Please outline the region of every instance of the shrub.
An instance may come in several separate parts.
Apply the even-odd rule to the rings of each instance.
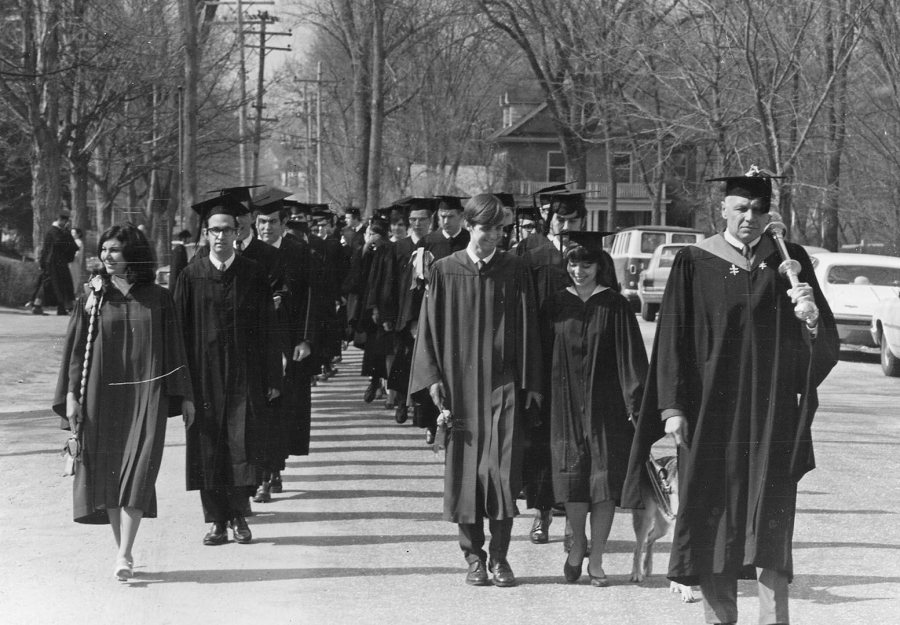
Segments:
[[[0,257],[0,305],[15,307],[21,307],[29,298],[40,271],[38,264],[34,262],[25,262],[4,257]]]

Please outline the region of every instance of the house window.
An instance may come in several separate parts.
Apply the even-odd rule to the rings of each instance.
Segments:
[[[613,155],[613,162],[616,180],[616,182],[627,183],[632,182],[632,159],[630,153],[618,153]]]
[[[549,151],[547,154],[547,176],[546,180],[549,182],[557,182],[561,183],[566,181],[566,163],[562,152],[558,151]]]

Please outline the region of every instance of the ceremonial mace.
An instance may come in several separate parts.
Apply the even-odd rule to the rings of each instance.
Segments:
[[[799,282],[800,263],[796,260],[791,258],[785,243],[784,235],[786,231],[786,226],[781,220],[781,215],[776,212],[770,212],[770,221],[765,229],[771,235],[782,258],[778,271],[788,279],[792,288],[796,288]],[[814,326],[818,319],[819,310],[812,301],[805,301],[798,304],[797,314],[805,320],[808,326]]]

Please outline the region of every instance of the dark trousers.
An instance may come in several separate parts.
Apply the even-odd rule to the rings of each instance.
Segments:
[[[487,560],[487,555],[483,549],[485,538],[483,518],[477,522],[470,524],[458,524],[459,532],[459,543],[467,563],[479,559],[483,561]],[[489,527],[491,535],[489,547],[491,561],[502,561],[506,559],[511,537],[511,532],[513,525],[513,518],[499,520],[489,519]]]
[[[707,623],[738,623],[737,600],[737,575],[701,575],[700,585],[703,595],[705,616]],[[784,572],[771,569],[760,569],[758,577],[759,617],[759,625],[789,624],[788,603],[788,577]]]
[[[200,494],[204,515],[205,522],[211,522],[226,523],[237,516],[245,516],[245,512],[248,508],[248,498],[252,489],[245,486],[237,487],[222,487],[214,489],[201,489]]]

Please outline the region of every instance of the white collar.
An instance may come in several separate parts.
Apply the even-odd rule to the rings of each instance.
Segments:
[[[445,230],[441,229],[440,231],[444,237],[448,240],[452,240],[456,238],[461,233],[462,229],[461,227],[460,230],[454,235],[449,235]]]
[[[597,284],[589,297],[609,289],[609,287],[602,285]],[[577,290],[574,286],[570,286],[566,288],[566,290],[576,296],[580,296]]]
[[[409,237],[412,241],[415,244],[419,244],[417,243],[425,237],[417,237],[413,234],[411,233],[410,232]]]
[[[236,254],[232,254],[227,260],[223,262],[216,259],[211,255],[208,257],[210,261],[214,268],[219,269],[226,271],[233,263],[236,257]],[[224,267],[221,266],[224,264]]]
[[[471,246],[466,246],[466,252],[473,264],[477,265],[478,261],[482,261],[486,265],[490,262],[497,252],[497,248],[495,248],[493,252],[484,258],[480,258],[473,252]]]
[[[242,245],[242,250],[246,250],[248,246],[252,243],[253,237],[252,231],[251,231],[250,235],[241,241]],[[235,241],[235,249],[237,249],[237,241]]]
[[[744,243],[743,243],[735,237],[726,229],[723,233],[724,238],[728,243],[734,247],[736,247],[738,251],[742,251],[744,247]],[[761,239],[761,236],[755,239],[748,244],[751,249],[754,249]]]

